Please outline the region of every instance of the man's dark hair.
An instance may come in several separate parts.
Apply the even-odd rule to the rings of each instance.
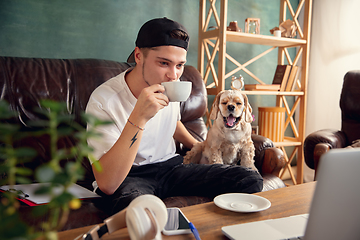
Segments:
[[[177,39],[185,41],[189,38],[187,37],[189,37],[187,33],[179,29],[175,29],[171,31],[169,35],[171,36],[171,38]]]

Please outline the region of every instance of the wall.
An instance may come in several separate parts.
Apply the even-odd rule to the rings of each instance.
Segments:
[[[199,1],[189,0],[134,0],[130,1],[114,0],[0,0],[0,55],[7,56],[61,58],[99,58],[113,60],[124,61],[133,48],[137,32],[143,23],[152,18],[166,16],[183,24],[189,31],[191,38],[188,63],[197,66],[197,46]],[[277,25],[279,1],[273,4],[268,4],[266,0],[258,0],[254,1],[246,0],[239,1],[229,0],[229,20],[239,20],[239,25],[243,26],[246,17],[262,17],[263,31],[267,35],[269,29]],[[244,48],[237,51],[248,53],[252,49]]]
[[[313,7],[312,31],[311,40],[309,74],[308,97],[307,120],[306,135],[317,130],[326,128],[341,129],[341,113],[339,105],[340,94],[344,75],[350,70],[360,69],[360,45],[359,41],[360,37],[359,25],[360,21],[360,15],[358,11],[360,8],[360,1],[356,0],[345,0],[341,1],[333,0],[315,0]]]
[[[134,48],[134,43],[138,30],[144,22],[152,18],[167,16],[185,24],[193,37],[197,32],[197,25],[192,24],[198,14],[198,8],[194,1],[188,0],[176,1],[158,0],[154,1],[134,0],[130,1],[114,0],[0,0],[0,55],[28,57],[59,58],[98,58],[111,60],[124,61]],[[195,38],[190,48],[191,52],[197,52],[197,47]],[[190,18],[187,16],[195,16]]]

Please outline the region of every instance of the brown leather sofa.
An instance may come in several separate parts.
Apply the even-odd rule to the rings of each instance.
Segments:
[[[38,119],[37,113],[33,111],[35,106],[39,106],[39,99],[49,99],[66,102],[70,113],[75,115],[75,120],[80,121],[80,114],[84,111],[90,95],[95,88],[112,77],[132,66],[128,63],[96,59],[52,59],[30,58],[0,57],[0,77],[1,99],[8,101],[12,109],[19,113],[19,118],[14,120],[21,124],[30,119]],[[181,104],[181,111],[182,121],[191,134],[201,141],[206,138],[207,129],[202,118],[207,108],[207,97],[206,90],[199,72],[193,66],[186,66],[181,81],[193,81],[193,87],[191,95],[187,101]],[[285,165],[283,152],[275,147],[270,139],[257,135],[252,135],[256,149],[255,159],[257,167],[264,178],[264,191],[284,187],[284,183],[277,177],[281,168]],[[84,201],[81,208],[70,213],[69,219],[63,230],[99,223],[109,216],[96,206],[101,206],[101,199],[94,201]],[[48,144],[48,139],[41,137],[30,137],[16,144],[20,146],[29,146],[37,150],[39,156],[26,166],[34,169],[42,163],[48,161],[50,155]],[[187,197],[174,197],[163,200],[167,206],[181,207],[206,202],[212,200],[202,197],[191,196]],[[86,173],[84,179],[77,183],[91,190],[94,177],[89,162],[86,158],[82,163]],[[21,213],[26,221],[30,223],[42,220],[30,216],[30,207],[21,206]],[[73,145],[74,140],[69,137],[61,140],[58,146],[69,147]],[[183,154],[187,151],[177,143],[177,149],[179,153]],[[63,161],[72,161],[70,158]]]
[[[340,97],[341,121],[341,130],[333,129],[324,129],[313,132],[307,136],[304,142],[304,156],[306,164],[316,172],[320,158],[323,154],[331,149],[338,148],[344,148],[350,146],[356,140],[360,139],[360,70],[354,70],[346,73],[344,77],[343,85]]]

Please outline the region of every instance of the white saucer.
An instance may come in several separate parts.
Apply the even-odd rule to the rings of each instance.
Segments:
[[[271,206],[271,202],[267,199],[260,196],[250,194],[238,193],[231,193],[227,194],[223,194],[218,196],[214,198],[214,202],[217,206],[226,210],[228,210],[236,212],[257,212],[262,211],[267,209]]]

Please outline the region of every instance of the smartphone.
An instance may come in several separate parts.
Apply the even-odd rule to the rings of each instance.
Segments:
[[[190,228],[189,226],[189,222],[188,220],[179,208],[167,208],[168,215],[168,219],[166,224],[162,232],[163,232],[164,235],[172,235],[187,234],[192,233]]]

